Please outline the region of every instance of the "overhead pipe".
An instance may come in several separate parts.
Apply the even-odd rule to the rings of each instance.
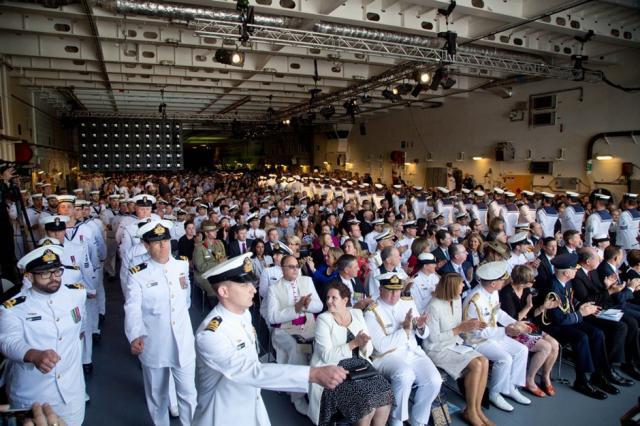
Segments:
[[[198,7],[181,4],[149,1],[117,0],[106,0],[102,1],[98,1],[98,5],[104,9],[115,13],[143,15],[171,19],[178,19],[188,21],[192,21],[198,19],[206,19],[231,22],[241,22],[240,13],[232,9]],[[265,15],[256,13],[254,16],[254,24],[275,27],[291,27],[296,25],[301,20],[293,18]]]

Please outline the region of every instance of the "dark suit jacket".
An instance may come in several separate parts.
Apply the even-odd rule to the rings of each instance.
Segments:
[[[229,243],[227,253],[229,258],[235,257],[241,254],[242,254],[242,252],[240,244],[238,240],[234,240]],[[245,239],[246,249],[248,251],[250,251],[253,240],[247,239],[246,241]]]
[[[446,255],[441,247],[437,247],[430,253],[433,254],[436,259],[437,262],[439,262],[443,260],[449,260],[448,256],[448,252],[447,255]]]
[[[597,273],[594,271],[588,275],[582,267],[576,272],[576,276],[572,281],[572,285],[574,292],[574,299],[576,304],[581,304],[587,302],[593,302],[605,309],[611,306],[611,301],[607,290],[597,278]],[[596,280],[591,278],[595,276]]]
[[[561,246],[563,247],[558,248],[557,253],[557,255],[570,253],[566,246]],[[575,251],[574,252],[575,254]]]
[[[540,296],[544,297],[551,285],[554,274],[552,271],[552,266],[546,255],[543,253],[541,253],[538,258],[540,259],[540,264],[538,268],[538,274],[535,280],[534,286],[538,291]]]
[[[604,283],[605,282],[605,278],[613,272],[616,273],[618,272],[610,265],[606,262],[602,261],[598,267],[596,271],[591,274],[592,280],[596,281],[600,284],[602,288],[606,287]],[[615,293],[610,296],[610,307],[617,308],[621,308],[624,303],[629,299],[633,298],[633,293],[629,290],[625,288],[624,290]],[[618,276],[619,281],[620,283],[620,276]]]
[[[462,265],[463,270],[465,273],[467,280],[469,284],[465,285],[465,289],[462,291],[465,291],[475,287],[474,276],[474,272],[472,263],[465,261]],[[457,271],[454,267],[451,261],[448,261],[438,272],[441,276],[447,273],[457,273]]]

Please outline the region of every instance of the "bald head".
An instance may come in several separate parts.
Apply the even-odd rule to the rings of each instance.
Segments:
[[[586,271],[590,271],[596,269],[600,261],[598,254],[594,248],[589,247],[585,247],[577,250],[578,258],[578,262]]]

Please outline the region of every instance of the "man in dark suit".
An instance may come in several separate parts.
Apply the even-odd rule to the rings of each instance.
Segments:
[[[235,257],[245,253],[251,250],[252,240],[247,239],[247,235],[248,229],[246,225],[238,225],[235,234],[235,239],[230,242],[228,246],[228,254],[229,258]]]
[[[604,333],[598,328],[583,320],[584,318],[599,313],[599,308],[591,302],[583,303],[578,309],[573,302],[573,294],[572,281],[576,274],[578,256],[574,254],[567,254],[554,257],[551,261],[555,271],[544,299],[555,300],[559,302],[558,307],[546,310],[543,314],[542,319],[545,331],[555,338],[562,344],[570,344],[575,355],[576,377],[573,388],[577,391],[595,399],[607,399],[607,393],[617,394],[621,391],[612,384],[616,379],[611,374],[611,369],[606,353]],[[586,376],[591,373],[590,379]]]
[[[564,245],[558,249],[557,255],[558,254],[576,253],[576,250],[582,245],[582,241],[580,232],[575,230],[568,230],[563,233],[563,237]]]
[[[439,273],[441,276],[447,273],[457,273],[462,277],[465,284],[462,294],[462,298],[466,297],[467,291],[476,286],[473,280],[473,265],[467,261],[467,249],[461,244],[453,244],[449,246],[448,252],[450,259],[440,270]]]
[[[638,321],[630,315],[624,314],[619,322],[588,315],[584,320],[599,328],[604,332],[606,338],[608,355],[610,363],[622,363],[621,370],[631,377],[640,380],[640,372],[636,366],[640,366],[640,348],[638,340]],[[581,267],[577,272],[572,284],[574,291],[574,299],[577,304],[592,302],[601,308],[606,309],[614,307],[617,302],[614,296],[620,291],[613,287],[615,280],[615,275],[609,275],[602,283],[595,270],[599,262],[597,252],[592,248],[583,248],[578,251],[578,260]]]
[[[543,298],[547,292],[551,284],[552,279],[554,275],[554,267],[551,262],[556,255],[557,251],[557,243],[554,237],[547,237],[543,239],[542,251],[539,256],[540,262],[538,269],[538,274],[535,280],[534,287],[538,290],[539,298]],[[538,300],[537,303],[542,305],[542,300]]]
[[[623,261],[623,253],[622,249],[616,246],[609,246],[604,250],[603,261],[598,265],[597,272],[598,278],[601,283],[605,283],[608,277],[613,283],[610,290],[613,308],[622,309],[626,315],[633,316],[636,320],[640,322],[640,306],[629,302],[634,296],[635,287],[626,287],[619,274],[618,270]]]
[[[271,256],[273,253],[275,245],[279,247],[280,244],[278,232],[276,228],[271,228],[267,233],[267,240],[265,243],[265,255]],[[318,264],[316,262],[316,267]]]
[[[351,290],[351,302],[353,307],[359,309],[364,309],[373,301],[369,296],[369,292],[366,286],[358,276],[360,270],[356,256],[345,254],[340,257],[336,264],[336,269],[338,273],[336,280],[346,285]],[[326,289],[320,289],[319,295],[322,293],[321,299],[326,306]]]
[[[450,233],[446,230],[441,230],[436,231],[435,236],[437,247],[431,252],[436,259],[437,263],[437,272],[440,273],[440,269],[450,260],[448,249],[452,242],[452,238]]]

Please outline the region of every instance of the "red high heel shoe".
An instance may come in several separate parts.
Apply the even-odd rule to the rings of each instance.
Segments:
[[[546,384],[548,385],[543,385],[542,387],[545,393],[550,396],[555,396],[556,392],[552,384]]]

